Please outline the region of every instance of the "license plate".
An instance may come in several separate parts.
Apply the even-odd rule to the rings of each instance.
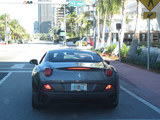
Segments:
[[[87,84],[85,83],[72,83],[71,86],[71,91],[87,91]]]

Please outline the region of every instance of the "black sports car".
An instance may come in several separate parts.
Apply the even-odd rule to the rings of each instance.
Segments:
[[[51,50],[46,53],[42,58],[39,63],[35,58],[29,62],[32,64],[36,64],[33,70],[32,75],[32,107],[37,108],[43,105],[52,101],[52,103],[59,101],[72,101],[72,100],[76,101],[81,100],[96,101],[96,102],[100,100],[102,104],[109,107],[114,108],[118,105],[119,91],[119,78],[118,74],[116,70],[113,66],[109,65],[109,62],[102,59],[99,54],[87,51],[83,51],[74,49],[62,49],[58,50]]]

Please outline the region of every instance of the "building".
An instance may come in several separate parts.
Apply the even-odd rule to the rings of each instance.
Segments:
[[[34,34],[37,34],[39,30],[38,31],[39,28],[38,21],[35,21],[34,24]]]
[[[128,0],[127,3],[126,15],[128,20],[128,22],[126,22],[125,27],[126,28],[125,31],[124,42],[131,42],[134,36],[134,34],[136,23],[137,6],[137,4],[136,0]],[[160,3],[151,11],[157,13],[157,18],[151,20],[150,24],[151,38],[151,42],[160,42],[160,10],[159,12]],[[145,42],[147,41],[148,33],[148,23],[147,19],[143,19],[143,16],[144,12],[148,12],[148,11],[142,3],[141,6],[141,10],[142,16],[140,20],[140,38],[139,42]],[[118,30],[116,30],[116,25],[117,23],[121,23],[121,18],[122,18],[121,14],[117,15],[114,15],[113,22],[112,30],[113,36],[112,41],[113,39],[113,43],[117,41],[118,40],[117,38],[118,34]],[[106,28],[106,40],[108,35],[109,30],[107,26]]]
[[[64,19],[64,14],[65,16],[64,9],[64,5],[54,5],[53,8],[54,9],[53,14],[53,26],[60,27],[62,19]]]
[[[49,33],[49,31],[51,28],[52,14],[53,14],[52,11],[52,5],[48,4],[39,4],[38,7],[38,19],[39,29],[39,33]],[[53,0],[37,0],[40,2],[50,2]]]
[[[132,38],[132,37],[134,34],[135,27],[136,21],[136,14],[137,10],[136,7],[137,5],[136,0],[133,3],[129,4],[128,3],[127,9],[127,13],[126,13],[128,17],[130,20],[128,24],[126,26],[126,32],[129,33],[124,36],[127,38]],[[150,12],[156,12],[157,16],[155,19],[151,19],[150,24],[150,30],[151,42],[160,42],[160,10],[159,12],[160,3]],[[148,21],[147,19],[143,19],[144,12],[148,12],[147,8],[142,4],[141,5],[141,12],[142,16],[140,20],[140,38],[139,42],[145,42],[147,41],[148,33]]]
[[[63,1],[62,3],[62,0],[60,4],[39,4],[38,7],[38,19],[39,29],[39,33],[49,33],[49,30],[55,26],[58,27],[60,26],[61,21],[64,17],[64,5],[62,4],[67,0],[63,0]],[[39,0],[39,2],[56,2],[53,0]]]

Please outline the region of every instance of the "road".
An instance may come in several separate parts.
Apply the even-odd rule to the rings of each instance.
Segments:
[[[159,113],[153,109],[148,105],[144,104],[144,102],[133,95],[135,93],[129,93],[127,89],[126,89],[121,86],[120,94],[119,105],[116,109],[105,109],[101,106],[93,104],[87,104],[83,103],[77,104],[58,104],[46,107],[40,110],[36,110],[32,109],[31,102],[31,72],[34,66],[29,64],[28,61],[33,58],[39,58],[49,49],[55,49],[64,48],[60,45],[54,45],[51,43],[47,44],[43,43],[39,44],[35,43],[34,44],[14,45],[0,46],[0,120],[57,120],[62,119],[66,120],[70,120],[74,119],[79,120],[87,119],[91,120],[100,119],[108,119],[112,120],[117,119],[147,119],[160,120],[160,113]],[[122,79],[121,81],[125,82]]]

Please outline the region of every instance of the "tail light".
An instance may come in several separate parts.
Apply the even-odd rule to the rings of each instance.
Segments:
[[[108,90],[112,88],[112,85],[107,85],[105,88],[105,90]]]
[[[106,86],[104,90],[105,91],[115,91],[115,89],[113,85],[109,84],[107,85]]]
[[[45,84],[45,86],[44,84],[41,90],[46,92],[50,92],[54,90],[53,89],[49,84]]]
[[[49,84],[45,84],[47,85],[44,85],[44,88],[47,90],[51,90],[52,88]]]
[[[105,73],[107,77],[111,77],[113,73],[114,72],[110,69],[106,69]]]
[[[66,68],[69,70],[90,70],[91,68],[79,67],[75,67],[71,68]]]
[[[44,71],[43,71],[45,76],[50,76],[52,73],[52,69],[50,68],[45,68]]]

